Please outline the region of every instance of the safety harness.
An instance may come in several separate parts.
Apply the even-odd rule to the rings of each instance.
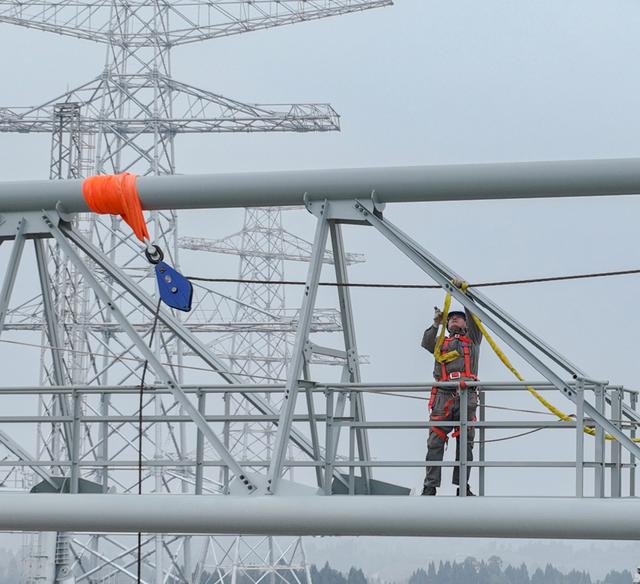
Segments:
[[[477,380],[477,376],[471,371],[471,348],[474,344],[472,339],[465,335],[455,334],[445,338],[445,329],[451,302],[451,295],[446,296],[442,317],[442,326],[439,333],[434,350],[435,360],[441,364],[439,381],[459,380],[459,389],[464,391],[467,387],[464,380]],[[455,395],[444,403],[444,415],[431,414],[431,420],[444,420],[448,418],[451,406],[455,403]],[[447,364],[463,356],[464,362],[464,371],[448,372]],[[447,443],[448,439],[447,433],[440,427],[432,426],[431,430]],[[432,388],[429,403],[429,411],[433,409],[438,390],[437,386]],[[462,350],[462,356],[457,349],[449,350],[449,345],[456,341]],[[460,433],[460,428],[456,427],[451,436],[457,438]]]
[[[444,339],[441,347],[446,351],[451,343],[458,341],[462,347],[464,362],[464,371],[460,372],[448,372],[447,367],[447,363],[453,360],[448,361],[440,360],[441,369],[441,373],[439,381],[448,381],[454,379],[476,379],[476,375],[471,372],[471,362],[470,353],[473,342],[470,338],[464,335],[456,334]],[[459,352],[455,350],[453,351],[448,351],[444,354],[456,353],[456,358],[459,357]]]

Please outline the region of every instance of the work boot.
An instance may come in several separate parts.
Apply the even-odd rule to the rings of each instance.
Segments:
[[[471,490],[469,485],[467,483],[466,488],[466,496],[475,496],[475,495]],[[458,487],[456,492],[457,496],[460,496],[460,487]]]
[[[421,495],[426,496],[435,496],[436,494],[436,487],[424,486]]]

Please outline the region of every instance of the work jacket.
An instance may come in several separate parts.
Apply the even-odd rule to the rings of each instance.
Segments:
[[[442,370],[443,364],[446,369],[447,374],[456,373],[464,374],[465,370],[464,347],[464,341],[458,339],[461,337],[467,337],[471,342],[469,348],[470,372],[477,377],[478,369],[480,344],[482,339],[482,334],[472,317],[472,313],[465,309],[466,317],[467,331],[460,335],[447,335],[449,340],[446,346],[446,352],[457,350],[460,356],[448,363],[442,364],[436,361],[434,367],[434,378],[438,381],[442,379]],[[421,346],[430,352],[434,353],[439,328],[433,325],[428,328],[424,331]]]

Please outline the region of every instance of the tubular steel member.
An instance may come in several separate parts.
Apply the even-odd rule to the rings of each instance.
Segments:
[[[640,540],[640,501],[632,499],[509,498],[440,498],[380,496],[358,497],[307,497],[303,496],[257,497],[198,497],[186,495],[103,495],[5,494],[0,496],[0,530],[49,531],[132,532],[269,535],[314,535],[335,536],[358,535],[587,539]]]
[[[215,174],[184,176],[138,176],[137,184],[143,209],[151,210],[302,205],[306,196],[312,199],[341,200],[373,197],[380,203],[590,196],[628,195],[640,193],[640,158],[455,165],[364,168]],[[90,210],[82,194],[82,180],[60,180],[52,181],[0,182],[0,213],[35,211],[54,208],[58,203],[66,212],[85,212]]]

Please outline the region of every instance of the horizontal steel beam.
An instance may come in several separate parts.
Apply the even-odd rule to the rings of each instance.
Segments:
[[[297,496],[212,497],[180,495],[86,495],[2,494],[0,498],[0,530],[35,531],[189,533],[267,535],[386,536],[474,537],[640,540],[640,499],[494,498],[335,496],[331,497]]]
[[[305,198],[339,200],[374,197],[380,203],[587,196],[627,195],[640,193],[640,158],[589,160],[396,167],[233,173],[202,175],[147,176],[138,178],[138,187],[144,210],[279,206],[302,205]],[[81,193],[82,180],[0,182],[0,212],[23,212],[54,208],[59,201],[67,212],[80,212],[88,210]]]

